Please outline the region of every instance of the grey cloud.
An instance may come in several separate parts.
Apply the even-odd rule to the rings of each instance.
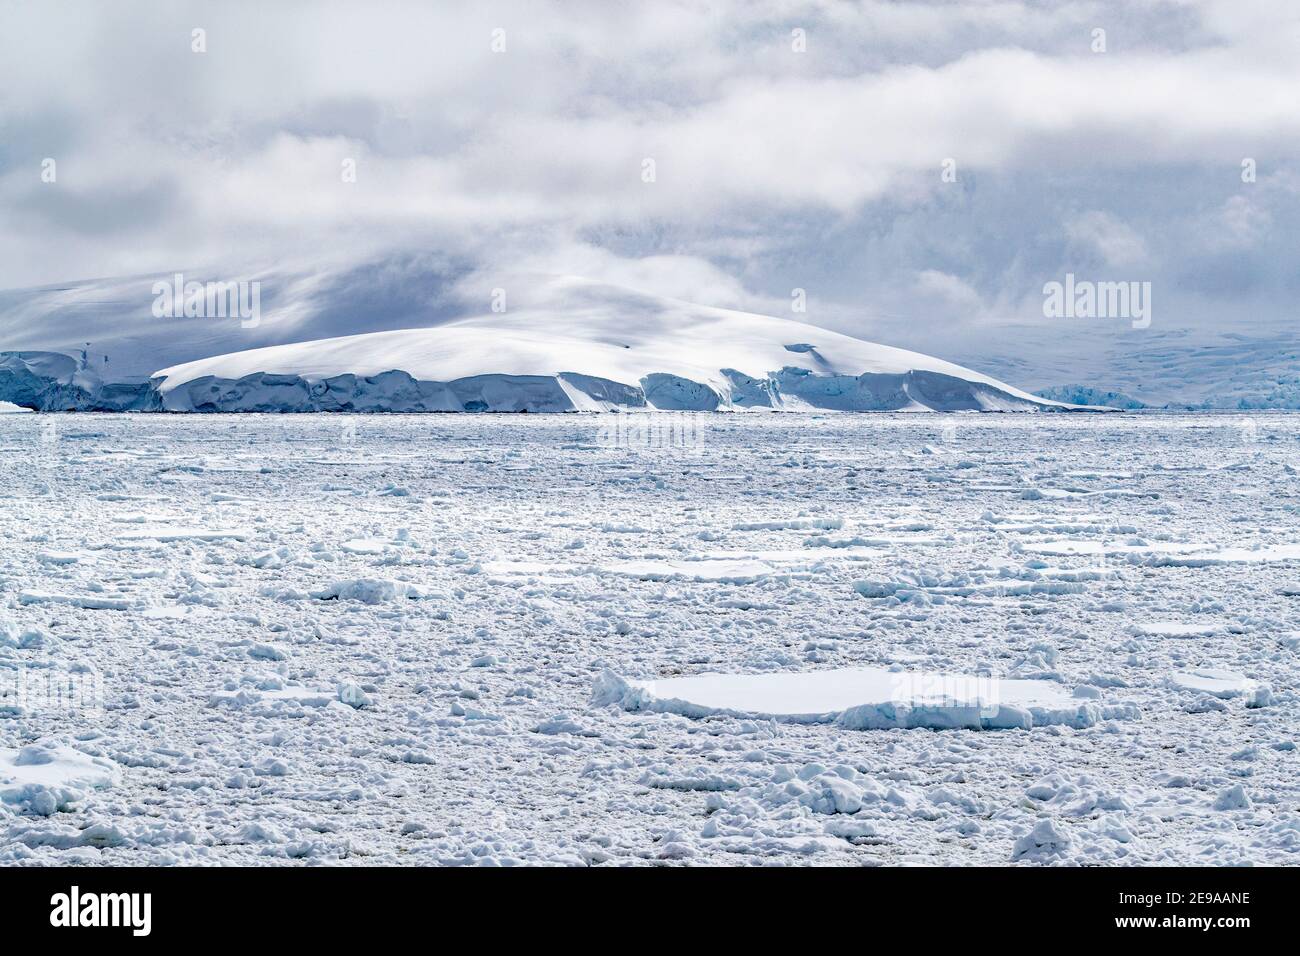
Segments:
[[[59,179],[53,184],[42,183],[33,171],[30,184],[21,190],[15,189],[8,205],[16,221],[26,230],[49,232],[52,238],[59,233],[77,233],[110,241],[124,239],[141,230],[159,225],[175,211],[180,192],[174,182],[164,180],[142,183],[120,183],[94,188],[67,185],[67,180],[76,178],[77,168],[65,162],[55,168]]]

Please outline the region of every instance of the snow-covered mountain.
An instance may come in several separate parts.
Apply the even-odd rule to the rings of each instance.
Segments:
[[[253,327],[232,319],[156,317],[153,313],[155,275],[88,280],[39,288],[0,290],[0,353],[8,353],[0,379],[15,387],[14,376],[34,382],[12,353],[52,352],[79,358],[86,351],[85,372],[117,386],[115,400],[136,407],[162,406],[162,396],[148,385],[153,373],[232,353],[364,334],[474,325],[528,335],[587,338],[587,329],[565,324],[571,316],[611,323],[620,335],[642,329],[648,338],[668,336],[664,323],[675,309],[692,308],[615,285],[512,276],[481,282],[464,267],[437,256],[395,255],[344,265],[318,263],[249,273],[239,277],[261,283],[261,320]],[[841,371],[852,376],[875,366],[852,369],[856,335],[887,340],[924,354],[938,352],[961,368],[959,378],[978,380],[970,368],[1043,398],[1127,408],[1300,408],[1300,338],[1293,330],[1259,327],[1247,334],[1168,327],[1106,329],[1084,322],[1050,326],[994,325],[935,333],[921,315],[913,326],[877,331],[839,326],[848,336],[816,331],[822,359],[845,361]],[[771,349],[753,369],[723,355],[697,362],[698,343],[683,337],[689,374],[672,373],[698,382],[701,369],[715,380],[725,366],[758,378],[788,366],[818,373],[824,367],[783,349],[788,342],[778,335],[775,365]],[[345,363],[334,358],[331,373],[370,375],[401,368],[422,381],[450,381],[464,369],[437,366],[411,371],[403,361],[379,370],[352,352]],[[486,313],[492,286],[508,286],[510,310],[503,316]],[[529,367],[551,377],[563,371],[600,375],[567,362]],[[611,380],[635,387],[652,369],[633,366]],[[56,376],[64,402],[76,399],[67,374]],[[202,270],[185,270],[186,279],[215,279]],[[376,360],[393,341],[375,340]],[[489,365],[485,374],[502,373]]]
[[[572,277],[553,278],[523,308],[456,319],[428,327],[374,331],[222,353],[172,365],[139,380],[116,381],[90,352],[73,357],[50,351],[0,352],[0,399],[34,408],[194,411],[604,411],[616,409],[701,410],[752,408],[778,409],[1000,411],[1057,409],[1069,406],[1029,394],[997,380],[937,358],[877,344],[787,319],[702,306]]]
[[[218,410],[602,411],[620,407],[683,410],[758,407],[783,409],[890,410],[1026,410],[1066,407],[940,359],[872,343],[791,320],[689,304],[570,277],[554,280],[550,292],[565,305],[486,314],[427,328],[368,333],[225,354],[163,369],[155,375],[163,407],[171,411]]]
[[[72,330],[63,325],[41,337],[26,325],[19,342],[51,342],[73,353],[45,348],[0,352],[0,401],[47,410],[212,411],[600,411],[622,408],[701,410],[754,407],[857,411],[932,410],[1010,411],[1068,407],[942,360],[786,319],[700,306],[570,276],[543,281],[520,309],[448,320],[434,309],[425,328],[390,329],[360,302],[349,324],[339,311],[311,307],[310,284],[279,281],[284,293],[264,323],[246,330],[234,319],[138,320],[122,325],[82,319]],[[126,286],[85,285],[55,293],[81,299],[123,297]],[[122,375],[151,356],[191,358],[153,372]],[[97,351],[68,349],[76,337],[99,343],[114,338],[113,363]],[[236,351],[228,343],[294,338],[302,340]],[[310,337],[312,332],[332,332],[349,326],[371,329],[351,336]]]

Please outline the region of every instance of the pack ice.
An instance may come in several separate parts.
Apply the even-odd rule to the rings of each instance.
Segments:
[[[701,440],[674,453],[605,441],[617,415],[32,415],[0,420],[0,865],[603,864],[1294,864],[1300,857],[1300,632],[1300,501],[1292,492],[1300,430],[1293,415],[1253,414],[1249,441],[1233,417],[1214,415],[685,414],[657,420],[701,422]]]

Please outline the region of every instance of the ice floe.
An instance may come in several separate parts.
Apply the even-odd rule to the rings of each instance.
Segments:
[[[1211,636],[1222,632],[1224,626],[1209,622],[1205,623],[1172,621],[1168,620],[1155,620],[1136,623],[1132,629],[1135,634],[1143,636],[1178,637],[1198,637]]]
[[[103,862],[118,865],[314,863],[643,865],[656,863],[1125,864],[1294,864],[1300,849],[1296,689],[1300,674],[1300,560],[1284,560],[1300,507],[1286,492],[1300,432],[1293,417],[1258,415],[1260,441],[1234,453],[1220,416],[853,416],[820,414],[707,415],[708,442],[672,460],[600,442],[606,416],[9,416],[0,461],[0,721],[8,748],[56,741],[119,767],[115,786],[82,788],[49,817],[13,802],[0,809],[0,865]],[[839,694],[697,694],[704,671],[756,682],[856,670],[896,683],[882,695],[861,679]],[[32,696],[35,679],[102,686],[102,711],[62,712]],[[1122,488],[1158,492],[1159,497],[1019,499],[1025,487]],[[984,674],[999,676],[997,720],[1023,728],[993,732]],[[615,677],[611,705],[591,706],[593,683],[607,667]],[[248,532],[246,538],[151,535],[182,530]],[[1263,561],[1198,562],[1231,548]],[[1246,457],[1251,470],[1220,471],[1217,461]],[[40,438],[49,419],[60,435],[53,449]]]
[[[112,786],[118,782],[120,775],[118,767],[110,760],[91,756],[63,745],[32,744],[18,749],[0,749],[0,807],[45,816],[64,810],[83,799],[88,791]]]
[[[25,605],[51,604],[101,610],[128,610],[131,606],[130,599],[94,594],[63,594],[37,590],[23,590],[18,596],[19,603]]]
[[[209,542],[218,541],[246,541],[252,536],[252,532],[246,529],[217,529],[179,526],[171,527],[141,529],[123,532],[118,536],[122,541],[157,541],[162,542],[195,541]]]
[[[1259,688],[1260,684],[1242,674],[1227,670],[1211,668],[1201,668],[1173,674],[1170,678],[1171,683],[1178,688],[1194,691],[1225,699],[1244,696],[1253,693]]]
[[[703,560],[673,561],[636,560],[606,566],[605,571],[651,581],[685,580],[740,584],[751,583],[770,576],[776,572],[775,568],[762,561],[751,559],[701,559]]]
[[[696,717],[727,715],[801,723],[834,723],[848,729],[932,728],[1007,729],[1061,724],[1078,727],[1090,726],[1101,719],[1136,716],[1133,707],[1106,707],[1076,698],[1059,685],[1043,680],[1006,679],[870,668],[849,668],[799,673],[761,674],[708,674],[648,681],[628,680],[606,670],[595,683],[592,703]]]

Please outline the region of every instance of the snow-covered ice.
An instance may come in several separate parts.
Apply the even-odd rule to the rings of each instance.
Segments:
[[[1297,698],[1300,500],[1294,489],[1300,422],[1286,415],[1214,416],[723,414],[693,414],[690,445],[667,449],[611,442],[610,415],[3,416],[0,449],[0,863],[451,863],[1194,864],[1295,863],[1300,850]],[[47,693],[90,683],[101,691],[70,706]]]
[[[1258,686],[1257,682],[1250,679],[1239,673],[1220,669],[1208,668],[1199,668],[1194,670],[1175,673],[1171,678],[1173,684],[1180,688],[1206,693],[1221,698],[1242,696],[1252,691]]]
[[[49,816],[60,810],[68,809],[93,789],[110,787],[119,781],[118,770],[111,760],[90,756],[66,746],[45,746],[32,743],[15,750],[0,748],[0,807],[41,816]]]
[[[649,710],[698,717],[729,715],[802,723],[833,723],[849,729],[933,728],[1006,729],[1062,724],[1089,726],[1103,716],[1133,716],[1135,712],[1117,708],[1106,711],[1072,697],[1070,690],[1050,681],[1005,679],[860,667],[806,672],[744,675],[709,673],[663,680],[628,681],[607,670],[596,682],[592,699],[599,704],[616,704],[630,710]]]

